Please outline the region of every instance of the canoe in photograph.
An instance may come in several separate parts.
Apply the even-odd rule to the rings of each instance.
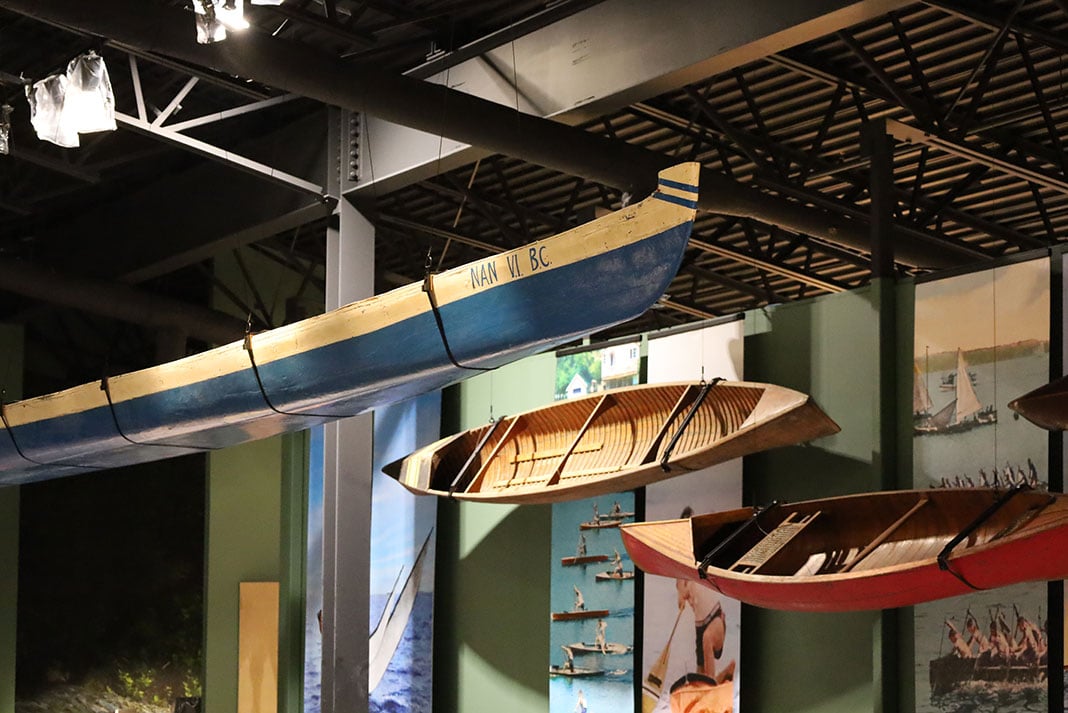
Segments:
[[[622,581],[629,580],[634,578],[634,572],[632,571],[616,572],[610,571],[606,571],[595,574],[595,580],[600,581]]]
[[[718,380],[706,383],[676,383],[634,386],[564,401],[496,421],[438,441],[383,469],[413,492],[477,501],[507,503],[540,503],[564,501],[633,489],[758,451],[795,444],[838,432],[838,427],[806,394],[770,384]],[[582,529],[618,527],[622,520],[607,515],[581,524]]]
[[[561,558],[561,566],[574,566],[606,562],[611,559],[608,555],[602,554],[597,555],[573,556]]]
[[[686,163],[661,171],[658,190],[649,198],[555,236],[428,277],[422,281],[186,358],[62,391],[5,405],[2,410],[4,435],[0,436],[0,484],[22,483],[221,448],[313,426],[437,389],[474,374],[470,368],[493,368],[642,314],[661,297],[675,275],[688,240],[696,208],[699,164]]]
[[[551,621],[561,621],[576,620],[607,617],[610,611],[606,609],[597,609],[595,610],[575,610],[559,612],[551,612]]]
[[[1068,430],[1068,376],[1055,380],[1013,400],[1008,404],[1010,409],[1040,427],[1050,430]]]
[[[600,519],[593,521],[580,522],[579,529],[582,530],[616,528],[624,521],[621,519]]]
[[[620,655],[629,653],[633,647],[622,643],[609,642],[605,644],[603,650],[601,646],[592,642],[576,642],[565,646],[571,650],[573,654],[587,654]]]
[[[550,665],[549,670],[550,675],[573,677],[587,677],[603,675],[605,671],[601,669],[595,669],[563,665]]]
[[[966,659],[951,653],[930,661],[929,666],[929,681],[932,695],[941,696],[968,685],[983,684],[989,687],[1003,686],[1018,690],[1023,686],[1036,686],[1045,691],[1047,681],[1048,663],[1044,656],[1042,660],[1031,662],[1008,660],[996,661],[986,654]]]
[[[1029,581],[1059,580],[1068,577],[1068,496],[1016,487],[1009,490],[974,488],[883,492],[735,510],[666,521],[627,524],[621,527],[622,540],[635,565],[647,573],[699,581],[727,596],[761,607],[792,610],[837,611],[894,608]]]
[[[672,713],[731,713],[734,709],[734,688],[731,680],[718,683],[710,677],[696,673],[689,673],[675,681],[670,688],[670,704]]]

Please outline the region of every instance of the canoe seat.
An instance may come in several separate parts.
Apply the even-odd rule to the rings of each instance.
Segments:
[[[754,546],[731,566],[728,570],[750,574],[754,573],[796,536],[819,515],[820,510],[807,516],[799,517],[796,512],[790,514],[773,530],[765,535],[762,540]]]

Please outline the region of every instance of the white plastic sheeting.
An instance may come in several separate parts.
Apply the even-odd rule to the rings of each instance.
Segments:
[[[31,122],[39,139],[51,142],[64,147],[76,147],[80,145],[80,133],[115,130],[114,97],[106,66],[102,57],[91,51],[74,58],[68,65],[65,73],[53,74],[26,87],[26,91],[30,109]]]

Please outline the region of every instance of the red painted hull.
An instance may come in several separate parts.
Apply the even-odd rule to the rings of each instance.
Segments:
[[[823,612],[884,609],[910,605],[968,593],[980,589],[991,589],[1027,581],[1044,581],[1068,578],[1068,502],[1063,495],[1024,493],[1019,496],[1040,496],[1052,502],[1019,531],[975,547],[966,542],[955,548],[947,560],[950,571],[941,569],[936,557],[930,556],[889,566],[848,572],[810,575],[748,574],[713,566],[707,570],[708,579],[701,579],[693,552],[690,520],[666,521],[662,523],[638,523],[622,527],[623,542],[636,566],[648,573],[699,581],[729,597],[758,606],[775,609]],[[688,557],[663,544],[684,539],[691,541]],[[664,527],[662,536],[650,537],[642,528],[657,525]],[[930,491],[946,494],[965,491]],[[943,538],[947,543],[955,532]]]

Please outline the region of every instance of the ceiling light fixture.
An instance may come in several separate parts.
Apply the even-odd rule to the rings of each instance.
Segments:
[[[215,7],[217,18],[229,31],[240,31],[248,28],[250,23],[244,18],[243,7],[243,0],[223,0],[222,4]]]
[[[197,36],[197,42],[201,44],[209,44],[225,40],[227,36],[225,25],[219,20],[213,0],[194,0],[194,6]]]
[[[25,87],[30,110],[31,123],[39,139],[51,142],[63,147],[72,148],[80,145],[80,134],[115,130],[114,97],[107,69],[103,59],[92,50],[70,60],[64,73],[56,73]]]
[[[10,142],[11,122],[10,117],[14,107],[4,104],[0,106],[0,155],[6,155],[10,153]]]

